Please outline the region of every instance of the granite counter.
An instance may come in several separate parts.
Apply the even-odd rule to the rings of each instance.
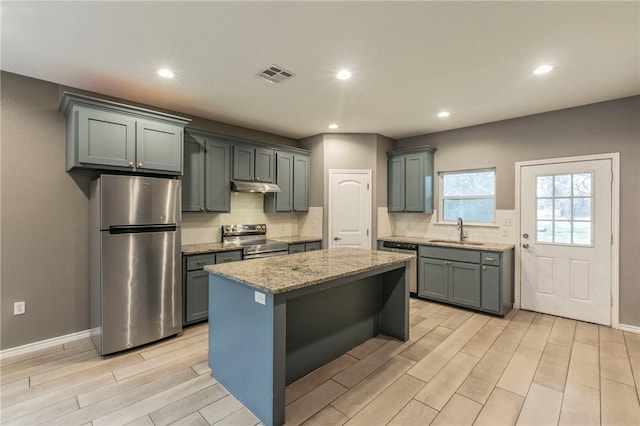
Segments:
[[[446,240],[439,238],[411,237],[409,236],[387,236],[377,238],[378,241],[400,242],[421,245],[427,245],[472,250],[476,250],[500,252],[508,251],[516,247],[512,244],[499,243],[491,242],[482,242],[468,241],[460,242],[452,240]]]

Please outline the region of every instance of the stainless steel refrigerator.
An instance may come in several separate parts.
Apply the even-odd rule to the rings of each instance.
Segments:
[[[97,350],[102,356],[148,343],[180,332],[182,327],[181,240],[180,234],[181,218],[181,181],[173,179],[115,175],[102,175],[90,184],[90,289],[91,335]]]

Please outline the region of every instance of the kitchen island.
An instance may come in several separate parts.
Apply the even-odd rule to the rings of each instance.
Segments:
[[[409,339],[409,280],[411,255],[359,249],[339,248],[204,267],[209,273],[209,362],[214,378],[268,426],[285,424],[285,386],[380,333],[404,341]]]

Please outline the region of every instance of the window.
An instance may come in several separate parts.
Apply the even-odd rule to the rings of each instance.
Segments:
[[[490,169],[472,170],[439,173],[440,222],[455,222],[460,217],[466,222],[495,223],[495,195],[496,189],[495,168]]]
[[[536,181],[536,200],[537,204],[536,219],[536,242],[541,243],[585,245],[592,245],[592,195],[592,173],[580,173],[578,174],[569,174],[537,176]]]

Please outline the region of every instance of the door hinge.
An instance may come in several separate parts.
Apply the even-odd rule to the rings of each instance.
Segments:
[[[611,183],[615,182],[614,181],[614,174],[615,173],[611,172]]]
[[[366,230],[366,235],[369,236],[369,229]]]
[[[371,189],[370,188],[370,184],[368,182],[367,184],[367,190]]]

